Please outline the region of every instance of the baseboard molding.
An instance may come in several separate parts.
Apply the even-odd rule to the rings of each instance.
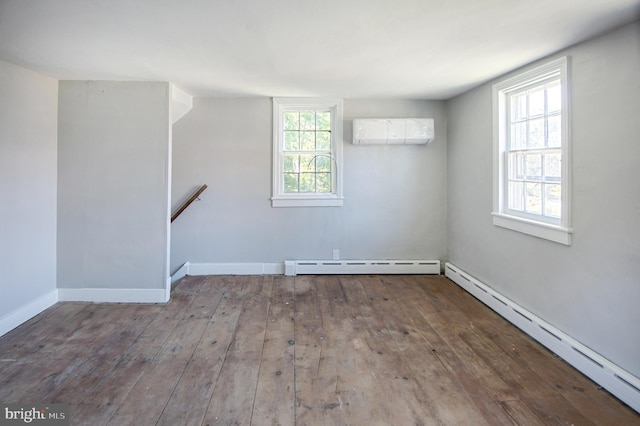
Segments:
[[[172,285],[184,277],[188,275],[189,268],[190,264],[189,262],[185,262],[175,273],[171,275],[170,280]]]
[[[164,303],[168,302],[165,289],[116,289],[94,288],[58,288],[58,301],[65,301],[90,302],[105,303]]]
[[[164,303],[165,303],[169,302],[170,298],[172,283],[171,278],[170,276],[166,278],[166,280],[165,287],[163,291],[164,291]]]
[[[284,263],[193,263],[187,262],[178,269],[171,277],[171,282],[174,283],[186,275],[191,275],[195,276],[202,275],[280,275],[284,274]]]
[[[58,302],[58,290],[54,290],[36,299],[6,315],[0,318],[0,337],[32,318]]]
[[[604,388],[636,411],[640,413],[640,379],[590,349],[504,296],[452,264],[445,263],[445,275],[465,290],[516,326]]]

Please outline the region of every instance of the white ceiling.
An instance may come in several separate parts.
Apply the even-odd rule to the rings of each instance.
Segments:
[[[103,80],[152,80],[171,81],[193,96],[331,96],[347,98],[390,98],[448,99],[505,72],[640,17],[640,0],[179,0],[0,0],[0,59],[33,69],[60,79]]]

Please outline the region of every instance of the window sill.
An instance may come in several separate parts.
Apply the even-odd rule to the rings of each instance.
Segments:
[[[493,225],[530,235],[562,244],[567,245],[571,245],[572,230],[568,228],[534,221],[494,212],[493,214]]]
[[[316,198],[311,197],[299,198],[282,198],[272,197],[272,207],[343,207],[343,198],[336,197]]]

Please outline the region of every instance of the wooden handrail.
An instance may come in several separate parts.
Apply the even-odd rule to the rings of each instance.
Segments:
[[[185,203],[183,203],[181,207],[175,212],[173,214],[171,217],[171,222],[172,222],[192,203],[197,199],[198,199],[199,195],[207,188],[207,184],[203,184]]]

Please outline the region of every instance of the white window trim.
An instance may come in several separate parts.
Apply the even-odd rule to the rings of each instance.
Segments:
[[[572,230],[570,226],[571,208],[571,199],[570,110],[570,103],[568,85],[568,60],[565,56],[548,63],[499,82],[493,85],[493,132],[494,138],[493,219],[494,225],[534,236],[567,245],[571,245]],[[515,215],[505,208],[505,161],[506,139],[505,135],[507,123],[506,111],[504,107],[508,94],[538,79],[542,80],[551,74],[559,72],[561,81],[562,101],[562,145],[561,149],[562,155],[561,201],[562,207],[560,224],[554,224],[536,220],[530,217]]]
[[[273,98],[273,168],[272,207],[339,207],[343,205],[342,182],[343,113],[343,99],[331,98]],[[282,126],[283,111],[293,107],[316,109],[330,108],[334,114],[331,121],[332,145],[332,159],[336,168],[332,178],[336,189],[331,193],[326,194],[312,193],[303,193],[287,194],[282,191],[283,185]]]

